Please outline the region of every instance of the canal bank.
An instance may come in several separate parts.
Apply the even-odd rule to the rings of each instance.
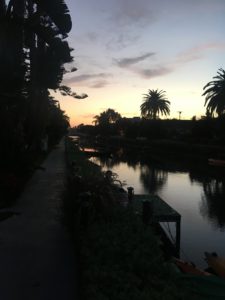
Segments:
[[[128,149],[135,152],[139,151],[143,156],[146,153],[151,153],[151,155],[159,156],[163,156],[169,158],[184,159],[193,160],[197,161],[201,163],[208,163],[208,159],[225,159],[225,147],[222,145],[209,143],[205,143],[191,140],[161,139],[160,138],[154,139],[148,139],[144,137],[133,138],[129,138],[121,136],[104,136],[80,135],[81,144],[88,145],[88,147],[99,148],[107,153],[113,152],[117,149],[121,148]]]

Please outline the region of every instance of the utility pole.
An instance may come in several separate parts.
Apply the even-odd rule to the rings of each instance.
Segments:
[[[178,111],[179,115],[179,121],[181,118],[182,111]]]

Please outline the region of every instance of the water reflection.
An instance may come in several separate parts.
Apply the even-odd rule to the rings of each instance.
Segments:
[[[104,155],[97,157],[92,158],[92,161],[100,165],[101,167],[110,169],[120,165],[121,163],[125,163],[129,166],[127,167],[131,167],[135,170],[138,167],[139,163],[139,159],[138,159],[136,154],[129,153],[129,155],[125,152],[123,148],[120,148],[112,154],[110,155]]]
[[[201,213],[203,217],[207,217],[213,224],[214,226],[218,228],[218,226],[221,230],[225,230],[225,180],[212,179],[212,180],[203,183],[203,186],[204,194],[202,197],[202,201],[200,207],[200,213]]]
[[[131,168],[138,171],[137,174],[146,192],[154,194],[160,191],[167,180],[168,176],[168,172],[158,168],[159,167],[155,167],[152,161],[150,165],[143,162],[137,152],[128,152],[121,148],[116,151],[109,157],[105,156],[101,156],[97,158],[92,158],[92,161],[98,164],[103,168],[112,169],[118,166],[123,163],[125,163],[125,166],[129,167],[127,171],[129,172],[129,168]]]
[[[189,175],[191,182],[198,182],[202,187],[203,191],[199,207],[201,215],[211,223],[216,228],[220,228],[221,230],[225,229],[225,174],[223,169],[207,166],[207,169],[203,170],[190,170]]]
[[[160,191],[166,182],[168,177],[168,172],[158,169],[157,169],[154,167],[150,167],[146,165],[140,167],[140,179],[144,186],[147,191],[152,194],[155,194]]]
[[[201,166],[189,163],[189,169],[187,162],[171,162],[171,160],[160,162],[150,158],[147,160],[138,153],[136,152],[129,152],[121,148],[115,152],[110,157],[104,156],[93,159],[97,163],[102,167],[109,169],[113,169],[121,177],[120,180],[126,180],[129,184],[129,179],[133,176],[137,177],[135,182],[133,179],[135,191],[138,187],[134,183],[144,186],[143,187],[145,192],[156,194],[163,190],[168,181],[168,178],[174,174],[183,174],[185,173],[189,175],[189,180],[185,184],[186,192],[190,190],[190,197],[196,197],[191,195],[191,186],[197,183],[202,192],[202,196],[198,198],[199,204],[199,212],[201,216],[215,227],[225,231],[225,170],[216,168],[212,168],[207,165]],[[131,170],[135,170],[135,172],[131,172]]]
[[[94,162],[100,165],[105,169],[112,169],[113,172],[118,174],[120,180],[126,181],[128,185],[134,187],[135,193],[140,194],[153,193],[158,194],[176,210],[182,215],[182,224],[181,247],[184,253],[183,259],[187,259],[187,256],[199,266],[206,269],[206,265],[203,256],[204,251],[214,251],[220,254],[224,253],[225,210],[225,168],[213,167],[206,164],[199,165],[198,161],[188,160],[173,160],[164,156],[150,156],[149,153],[140,152],[128,148],[124,149],[118,149],[111,154],[110,157],[105,156],[94,158]]]

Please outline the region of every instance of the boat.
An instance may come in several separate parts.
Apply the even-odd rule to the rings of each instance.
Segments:
[[[183,273],[195,275],[209,276],[213,275],[212,274],[196,267],[193,263],[184,261],[180,259],[176,258],[173,258],[173,260],[175,264]]]
[[[217,255],[215,252],[211,253],[205,252],[205,259],[208,264],[208,265],[215,273],[217,275],[223,278],[225,278],[225,258]]]
[[[225,167],[225,160],[217,159],[213,159],[212,158],[208,159],[208,161],[209,165],[216,166],[218,166]]]
[[[225,282],[224,278],[225,277],[221,278],[225,269],[223,269],[225,261],[225,258],[220,257],[215,253],[211,253],[205,252],[206,260],[212,270],[217,272],[218,275],[213,274],[195,267],[195,265],[191,263],[180,260],[181,259],[174,258],[175,265],[179,268],[180,272],[178,274],[177,280],[177,284],[185,282],[189,287],[191,292],[196,298],[194,299],[215,300],[220,300],[225,299]]]

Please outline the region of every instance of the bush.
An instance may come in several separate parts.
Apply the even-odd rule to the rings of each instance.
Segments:
[[[177,273],[172,269],[170,264],[165,262],[160,247],[160,243],[158,237],[154,235],[151,227],[145,227],[142,223],[140,217],[134,214],[132,210],[121,207],[113,207],[108,218],[96,221],[81,235],[81,249],[82,289],[84,299],[113,299],[122,300],[126,299],[135,300],[164,299],[188,299],[187,290],[183,287],[177,287]]]

